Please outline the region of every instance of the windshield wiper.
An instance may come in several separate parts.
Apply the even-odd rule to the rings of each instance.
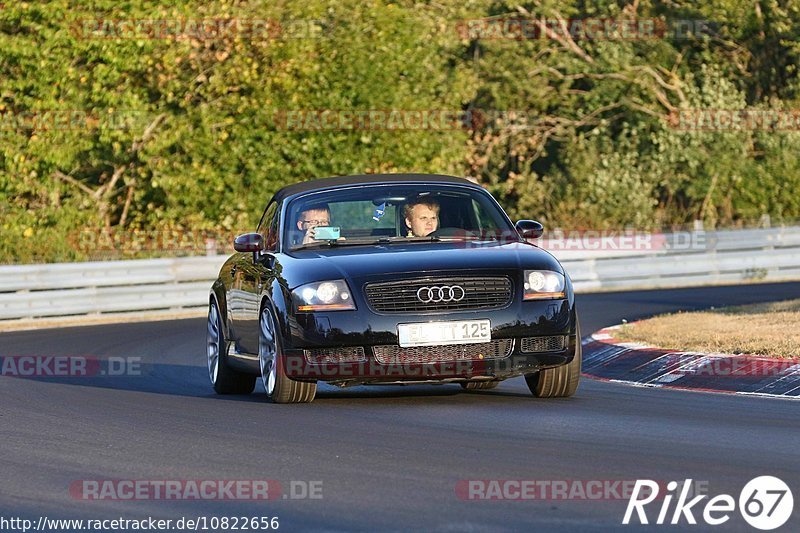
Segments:
[[[357,246],[366,246],[382,244],[398,244],[420,242],[438,242],[443,239],[435,235],[425,237],[382,237],[377,239],[363,240],[339,240],[321,241],[309,243],[293,248],[293,251],[298,250],[311,249],[327,247]]]
[[[359,241],[337,240],[325,240],[304,244],[291,249],[294,250],[299,250],[315,248],[347,246],[368,245],[374,245],[375,241]]]
[[[383,237],[374,242],[381,244],[393,244],[415,242],[437,242],[441,241],[441,238],[437,236],[428,236],[424,237]]]

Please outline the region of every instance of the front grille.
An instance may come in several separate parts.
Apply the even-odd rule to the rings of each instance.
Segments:
[[[311,349],[304,350],[306,359],[309,363],[314,364],[346,363],[361,362],[366,362],[366,356],[363,347],[356,347],[331,348]]]
[[[512,283],[508,277],[453,277],[443,278],[439,277],[366,284],[366,295],[368,303],[373,310],[384,313],[399,313],[501,308],[509,304],[512,296]],[[459,286],[465,291],[462,299],[456,301],[422,302],[418,297],[418,291],[426,287],[445,287]]]
[[[513,346],[513,339],[499,339],[484,343],[457,345],[446,345],[411,347],[401,347],[397,345],[385,345],[373,346],[373,351],[376,361],[380,364],[397,364],[446,362],[502,358],[507,356],[511,353]]]
[[[535,353],[560,351],[566,348],[568,337],[566,336],[542,336],[538,337],[529,337],[521,339],[521,351],[524,353]]]

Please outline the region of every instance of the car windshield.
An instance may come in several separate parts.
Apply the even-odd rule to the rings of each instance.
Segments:
[[[345,246],[400,243],[420,243],[451,240],[496,240],[500,238],[518,240],[517,233],[487,192],[464,187],[440,185],[392,185],[363,186],[311,193],[295,199],[288,205],[284,239],[290,249],[325,246]]]

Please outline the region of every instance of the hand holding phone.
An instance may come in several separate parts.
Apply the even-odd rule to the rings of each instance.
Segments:
[[[319,226],[314,228],[315,232],[313,238],[316,240],[336,240],[340,239],[340,227],[326,226]]]

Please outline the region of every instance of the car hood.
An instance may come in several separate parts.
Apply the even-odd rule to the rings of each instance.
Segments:
[[[434,273],[444,271],[503,271],[527,269],[551,270],[564,273],[562,267],[552,255],[532,244],[520,242],[506,243],[491,242],[487,243],[459,242],[446,242],[430,243],[418,243],[320,248],[293,251],[280,257],[283,265],[282,273],[289,287],[293,288],[304,283],[329,279],[351,279],[356,280],[381,275]]]

